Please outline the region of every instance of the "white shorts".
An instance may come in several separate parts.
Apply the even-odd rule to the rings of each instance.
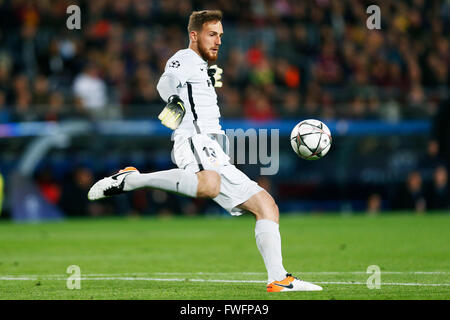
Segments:
[[[213,170],[219,173],[221,177],[220,195],[212,199],[232,215],[240,215],[245,211],[236,207],[243,203],[259,192],[263,190],[258,184],[230,163],[228,154],[228,139],[226,135],[222,134],[199,134],[192,136],[175,136],[172,154],[173,160],[179,168],[195,172],[203,170]]]

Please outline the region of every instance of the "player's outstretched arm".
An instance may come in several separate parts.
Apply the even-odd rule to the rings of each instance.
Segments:
[[[164,126],[174,130],[178,127],[182,120],[185,114],[185,109],[183,101],[179,98],[177,88],[179,84],[179,80],[172,75],[168,74],[164,74],[160,79],[157,85],[157,89],[162,99],[167,102],[167,104],[159,115],[158,118]]]
[[[185,109],[183,101],[179,97],[178,95],[173,95],[168,98],[168,102],[158,117],[162,124],[170,129],[174,130],[178,127],[182,120],[185,114]]]

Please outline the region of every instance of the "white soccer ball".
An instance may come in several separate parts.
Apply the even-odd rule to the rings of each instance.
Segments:
[[[325,156],[331,147],[332,139],[331,133],[328,127],[321,121],[313,119],[310,119],[299,122],[293,129],[290,136],[291,146],[298,156],[307,160],[316,160]]]

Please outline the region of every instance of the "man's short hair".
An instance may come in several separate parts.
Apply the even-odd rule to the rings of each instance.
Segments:
[[[204,10],[200,11],[195,11],[190,15],[188,27],[188,32],[195,31],[201,31],[202,28],[204,23],[215,21],[221,21],[222,19],[222,12],[219,10]]]

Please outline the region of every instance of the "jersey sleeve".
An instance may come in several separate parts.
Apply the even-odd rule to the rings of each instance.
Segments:
[[[167,62],[165,67],[165,71],[163,75],[169,75],[173,76],[180,81],[182,87],[194,74],[194,67],[193,69],[194,62],[187,56],[177,56],[170,58]]]

